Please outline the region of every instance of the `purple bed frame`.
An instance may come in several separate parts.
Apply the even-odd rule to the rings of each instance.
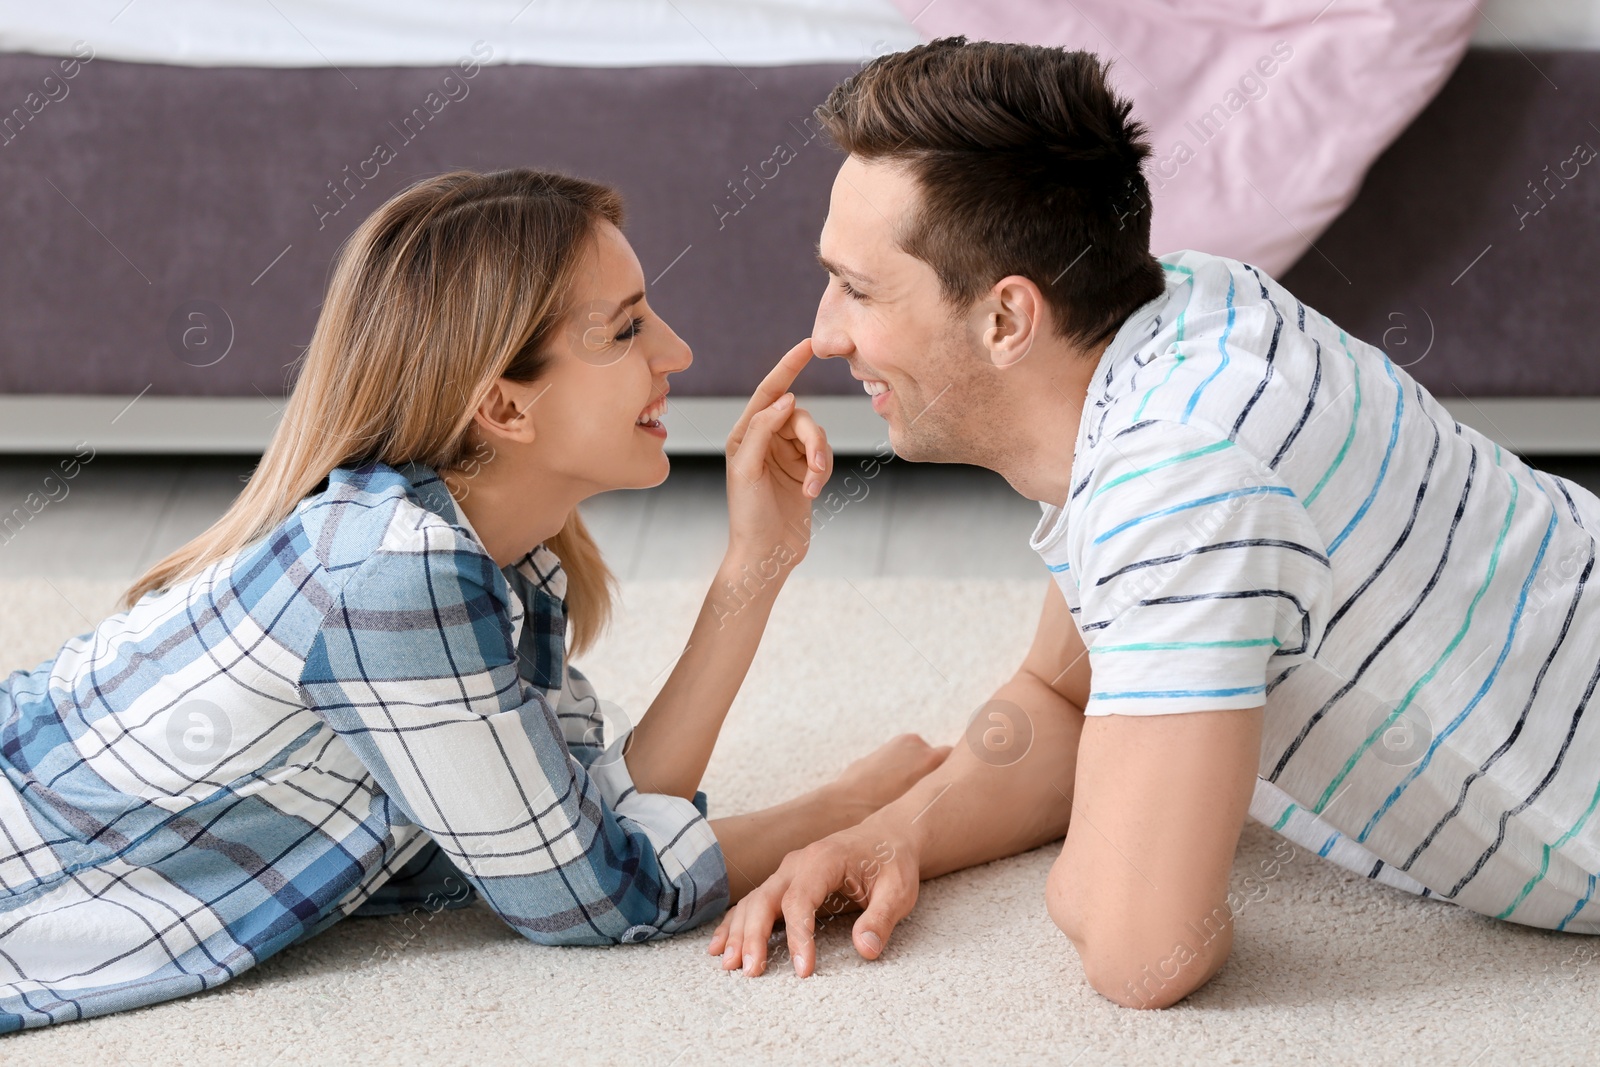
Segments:
[[[696,365],[674,386],[679,395],[745,395],[779,353],[808,332],[824,276],[812,257],[838,155],[809,115],[851,65],[589,69],[491,65],[445,85],[452,68],[365,68],[343,73],[329,69],[198,68],[92,60],[46,105],[23,106],[62,62],[52,57],[0,55],[0,226],[5,252],[0,257],[0,393],[281,397],[313,325],[333,252],[362,217],[411,179],[452,168],[548,167],[608,182],[621,188],[654,306],[696,350]],[[1581,145],[1600,146],[1586,101],[1600,100],[1600,52],[1470,52],[1436,99],[1374,165],[1357,200],[1281,280],[1306,303],[1387,352],[1439,396],[1600,396],[1600,304],[1589,291],[1600,275],[1600,163],[1575,162]],[[858,389],[841,365],[809,367],[800,391],[843,394]]]

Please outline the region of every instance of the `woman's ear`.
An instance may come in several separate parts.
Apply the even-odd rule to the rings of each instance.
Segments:
[[[474,421],[483,435],[489,439],[502,438],[526,444],[535,440],[535,430],[530,410],[543,392],[521,383],[513,383],[504,378],[498,378],[489,388],[475,412]]]

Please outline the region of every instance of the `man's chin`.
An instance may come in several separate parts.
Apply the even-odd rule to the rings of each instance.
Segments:
[[[888,431],[886,436],[896,458],[912,462],[942,462],[943,457],[936,441],[930,441],[925,434],[903,429],[893,417],[887,420]]]

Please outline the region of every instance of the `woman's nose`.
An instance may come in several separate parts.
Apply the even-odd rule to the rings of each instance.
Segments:
[[[674,373],[688,368],[694,362],[691,347],[674,333],[671,341],[665,348],[656,361],[657,369],[663,373]]]

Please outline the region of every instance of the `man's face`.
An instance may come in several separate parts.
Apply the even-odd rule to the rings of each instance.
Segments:
[[[844,162],[833,185],[829,211],[818,245],[819,260],[831,276],[818,308],[812,334],[813,349],[820,358],[844,358],[873,399],[874,410],[887,421],[890,442],[900,457],[920,461],[981,462],[987,429],[993,427],[994,370],[978,340],[977,327],[943,301],[939,281],[931,266],[901,250],[898,239],[911,219],[921,196],[913,176],[893,163],[865,163],[852,155]]]

